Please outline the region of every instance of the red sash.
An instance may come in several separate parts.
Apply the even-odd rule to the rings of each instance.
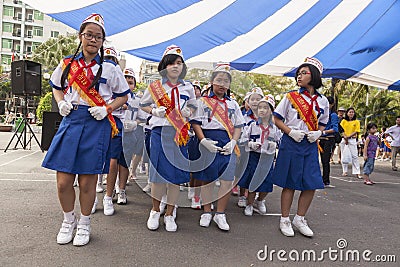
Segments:
[[[166,111],[166,117],[173,127],[175,128],[176,132],[174,140],[178,146],[186,145],[190,138],[188,133],[190,128],[190,124],[183,118],[179,106],[177,109],[175,106],[175,101],[171,101],[171,100],[162,85],[160,79],[150,84],[149,89],[153,99],[157,105],[157,107],[163,106],[167,108]]]
[[[220,105],[219,106],[218,100],[213,98],[207,97],[202,97],[200,98],[212,111],[212,116],[215,116],[220,123],[221,123],[228,134],[229,138],[232,139],[234,131],[234,125],[233,125],[231,120],[229,119],[227,105],[225,109]],[[234,150],[236,155],[240,157],[240,151],[237,145],[236,145]]]
[[[90,86],[91,82],[83,71],[85,67],[79,66],[78,61],[74,60],[71,65],[71,67],[68,76],[69,83],[67,88],[64,92],[66,93],[70,86],[71,87],[78,92],[79,96],[87,102],[91,106],[106,106],[107,104],[98,92],[93,88],[87,88]],[[114,118],[110,112],[107,116],[112,128],[112,137],[118,134],[118,129],[115,122]],[[64,58],[62,69],[64,70],[68,64],[70,60],[69,58]]]
[[[308,103],[301,95],[300,93],[296,91],[292,91],[287,94],[287,97],[290,101],[293,106],[297,111],[300,116],[301,119],[305,122],[307,126],[310,131],[317,131],[318,129],[318,121],[316,113],[313,109],[313,103],[312,101],[309,105]],[[317,143],[319,152],[323,152],[323,150],[321,146]]]
[[[310,131],[314,131],[318,130],[318,121],[317,116],[314,110],[313,111],[312,103],[310,104],[302,97],[300,93],[296,91],[292,91],[287,94],[287,97],[290,101],[299,114],[301,119],[305,122],[307,126]]]

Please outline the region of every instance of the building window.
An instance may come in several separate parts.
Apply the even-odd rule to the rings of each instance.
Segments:
[[[28,22],[32,22],[33,20],[33,14],[27,14],[27,20]]]
[[[34,10],[34,19],[37,20],[43,20],[44,18],[44,17],[43,13],[37,10]]]
[[[13,31],[13,24],[11,23],[4,22],[2,23],[3,27],[3,32],[8,32],[12,33]]]
[[[27,45],[26,47],[26,51],[24,52],[28,53],[31,53],[32,51],[32,46]]]
[[[51,31],[51,37],[55,38],[58,37],[59,33],[58,31]]]
[[[3,15],[5,16],[9,16],[13,17],[14,15],[14,8],[9,6],[4,6],[3,9]]]
[[[2,64],[10,65],[12,61],[12,56],[10,55],[3,55],[5,54],[1,55],[2,60]]]
[[[32,51],[35,51],[41,44],[42,43],[34,42],[32,44]]]
[[[12,40],[10,39],[2,39],[2,47],[6,49],[12,49]]]
[[[15,50],[13,50],[19,52],[21,47],[20,44],[16,44],[15,46]]]
[[[36,36],[43,36],[43,27],[34,27],[33,30],[33,35]]]

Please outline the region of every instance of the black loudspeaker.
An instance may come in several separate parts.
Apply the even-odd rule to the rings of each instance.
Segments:
[[[48,150],[55,134],[56,134],[63,117],[57,112],[50,112],[44,111],[43,114],[42,136],[41,142],[41,146],[43,150]]]
[[[24,60],[14,61],[11,64],[11,82],[12,92],[14,95],[31,96],[41,96],[41,64],[32,61]]]

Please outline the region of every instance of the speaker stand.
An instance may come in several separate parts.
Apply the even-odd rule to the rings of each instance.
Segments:
[[[31,149],[31,142],[34,137],[35,140],[42,152],[44,152],[44,151],[41,146],[26,117],[26,115],[28,111],[28,106],[27,108],[28,102],[27,95],[25,95],[25,104],[24,109],[23,118],[20,122],[16,127],[15,132],[12,137],[4,151],[6,153],[8,149],[15,137],[17,137],[17,140],[13,150],[17,149],[18,144],[22,145],[23,149],[27,149],[27,146],[30,145],[29,149]],[[27,128],[29,128],[29,132],[30,136],[28,141],[27,134]],[[22,126],[22,130],[20,132],[20,130]]]

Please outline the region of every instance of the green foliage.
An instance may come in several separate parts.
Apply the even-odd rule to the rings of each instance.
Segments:
[[[78,46],[77,39],[76,35],[72,35],[66,36],[60,35],[56,38],[51,38],[36,48],[33,54],[32,59],[33,61],[38,62],[42,64],[42,72],[44,73],[53,71],[64,57],[69,55],[74,54]]]
[[[36,110],[36,115],[37,119],[39,122],[43,122],[43,112],[46,111],[51,111],[52,99],[52,92],[47,92],[40,100],[39,104]]]
[[[147,89],[148,85],[145,83],[141,82],[136,84],[135,92],[141,91],[145,91]]]

